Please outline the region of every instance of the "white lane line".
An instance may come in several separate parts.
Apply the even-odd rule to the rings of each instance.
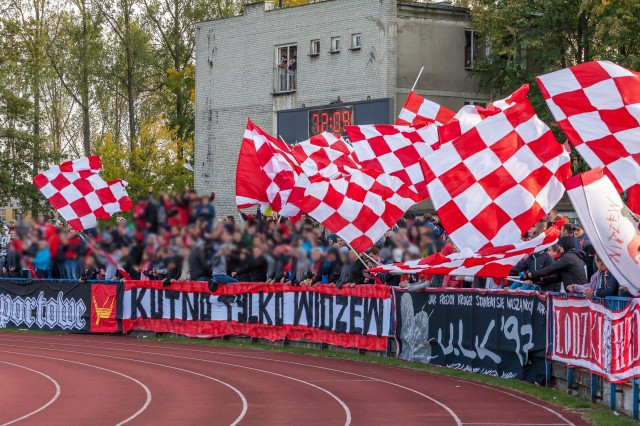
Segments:
[[[46,359],[61,361],[89,367],[109,372],[126,378],[136,383],[143,388],[146,394],[146,400],[143,406],[131,416],[117,424],[116,426],[122,425],[134,419],[147,409],[152,399],[151,392],[145,384],[134,378],[122,373],[102,367],[86,363],[65,359],[33,354],[10,351],[0,351],[0,353],[5,353],[18,355],[29,356]],[[4,346],[20,347],[21,346],[9,345],[1,345]]]
[[[2,424],[2,426],[7,426],[25,419],[42,411],[48,407],[52,404],[59,398],[61,391],[59,383],[54,379],[48,375],[40,371],[21,365],[5,361],[0,361],[1,363],[24,369],[38,374],[44,377],[50,381],[54,385],[56,390],[54,396],[46,403],[37,409],[31,412],[11,421]]]
[[[219,361],[165,354],[161,353],[113,348],[113,349],[125,352],[131,352],[140,354],[155,355],[189,360],[223,365],[256,371],[284,378],[310,386],[327,394],[340,404],[345,414],[345,426],[351,425],[352,416],[349,408],[345,402],[336,395],[325,388],[303,380],[271,371],[256,368],[247,366]],[[115,357],[107,355],[91,353],[87,353],[72,351],[67,351],[60,349],[54,349],[50,348],[48,349],[64,352],[68,352],[113,358],[128,359],[130,358]],[[79,347],[97,349],[105,349],[101,347],[82,345],[78,345],[66,343],[49,343],[53,345]],[[21,342],[34,343],[43,343],[41,342],[24,340],[20,339]],[[129,359],[138,362],[147,362],[142,360]],[[30,347],[18,346],[25,348],[31,348]],[[7,346],[1,344],[0,346]],[[38,348],[32,348],[33,349],[40,349]]]
[[[240,414],[230,426],[236,426],[246,415],[248,408],[248,403],[243,393],[233,386],[223,381],[194,371],[172,366],[140,360],[122,357],[75,351],[68,351],[60,349],[11,345],[0,344],[0,346],[9,346],[26,349],[39,350],[45,350],[85,355],[90,355],[136,362],[163,367],[193,374],[219,383],[233,390],[240,398],[242,402],[242,409]],[[142,412],[148,406],[151,401],[151,394],[148,388],[138,381],[121,373],[106,369],[101,367],[93,366],[94,367],[115,373],[134,380],[146,389],[148,397],[144,407],[137,413],[115,426],[119,426],[131,420]],[[69,360],[59,359],[65,361],[90,366],[91,365]],[[30,354],[28,355],[46,358],[48,357]],[[25,341],[29,343],[40,343],[32,341]],[[75,346],[88,347],[85,345],[72,345]],[[13,353],[6,351],[0,351],[0,352]]]
[[[183,348],[178,348],[172,345],[160,346],[162,345],[154,345],[150,343],[140,344],[134,344],[114,342],[110,338],[110,343],[118,345],[138,347],[149,347],[159,349],[166,349],[178,351],[199,353],[223,355],[283,363],[333,371],[368,378],[404,388],[416,393],[421,394],[420,392],[391,382],[341,370],[309,364],[277,359],[244,355],[239,353],[219,352],[207,351]],[[481,387],[513,397],[543,409],[553,414],[568,425],[575,426],[575,424],[569,420],[560,413],[550,408],[525,398],[515,393],[507,391],[497,387],[488,386],[473,380],[467,380],[435,374],[425,371],[421,372],[434,377],[440,377],[463,383]],[[394,369],[407,370],[400,367],[398,367],[378,364],[378,366],[390,369]],[[83,341],[95,343],[95,340],[83,339]],[[50,336],[40,336],[44,338]]]

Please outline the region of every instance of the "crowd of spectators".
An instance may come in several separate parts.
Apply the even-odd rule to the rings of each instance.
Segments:
[[[435,215],[407,213],[385,237],[363,254],[356,253],[339,237],[305,215],[293,224],[288,219],[265,217],[259,210],[255,213],[217,218],[214,204],[215,194],[200,196],[188,187],[180,194],[161,193],[157,198],[150,187],[148,196],[139,198],[126,218],[120,215],[113,224],[79,233],[69,228],[59,220],[50,220],[42,215],[23,222],[10,221],[3,226],[0,238],[0,274],[6,278],[46,278],[79,280],[161,280],[167,286],[179,286],[182,281],[207,281],[212,286],[242,282],[287,283],[293,285],[333,284],[339,287],[378,283],[416,290],[427,287],[464,288],[471,287],[550,291],[576,291],[588,296],[630,295],[611,275],[602,261],[598,259],[588,238],[580,226],[573,225],[554,210],[524,236],[531,239],[552,225],[561,229],[561,237],[556,245],[522,260],[510,273],[511,280],[457,276],[369,274],[365,270],[376,265],[418,259],[440,252],[445,256],[458,250],[448,238]]]

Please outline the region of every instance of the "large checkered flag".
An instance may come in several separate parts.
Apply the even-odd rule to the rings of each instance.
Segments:
[[[238,208],[247,208],[258,205],[264,208],[269,204],[274,211],[284,215],[285,208],[289,196],[301,171],[298,163],[287,144],[269,135],[249,120],[248,120],[238,159],[236,174],[236,200]],[[295,212],[288,211],[286,215],[295,215]]]
[[[444,124],[450,121],[454,117],[454,112],[436,103],[426,99],[415,92],[411,91],[396,121],[396,125],[416,125],[437,123],[438,124]]]
[[[429,197],[424,174],[421,165],[423,157],[438,147],[438,141],[437,124],[423,124],[412,126],[386,125],[374,125],[347,126],[346,129],[355,152],[355,158],[362,167],[380,172],[398,178],[417,194],[417,203]]]
[[[299,164],[302,170],[309,178],[313,179],[317,175],[327,178],[334,178],[344,176],[346,167],[355,169],[360,167],[355,157],[353,148],[346,143],[343,138],[339,135],[324,132],[310,138],[310,139],[299,143],[293,147],[291,152]]]
[[[430,196],[445,229],[458,247],[476,251],[485,248],[513,244],[557,203],[564,193],[563,181],[571,175],[569,155],[556,140],[550,130],[536,115],[529,102],[526,98],[499,113],[483,120],[470,130],[425,157],[425,172]]]
[[[439,145],[450,142],[461,135],[474,127],[483,120],[513,106],[527,97],[529,85],[525,84],[515,91],[509,97],[492,102],[485,108],[478,105],[466,105],[461,108],[450,121],[437,128],[438,133]]]
[[[290,202],[342,238],[356,250],[365,251],[383,237],[385,233],[394,225],[415,202],[415,193],[411,190],[399,179],[374,170],[345,168],[346,176],[330,179],[317,175],[312,182],[304,174],[299,177],[304,181],[304,190],[294,197],[297,192],[292,193]]]
[[[121,180],[106,181],[98,174],[102,169],[101,159],[95,155],[61,163],[34,177],[33,182],[52,205],[69,224],[72,228],[79,231],[90,228],[95,227],[98,219],[109,219],[114,213],[130,210],[133,204],[125,189],[127,183]]]
[[[547,104],[560,127],[590,167],[601,167],[619,192],[630,190],[629,207],[638,212],[638,205],[630,194],[638,192],[640,181],[640,74],[607,61],[597,61],[585,63],[540,76],[537,80]]]
[[[400,274],[437,274],[500,278],[507,277],[511,269],[527,256],[544,250],[556,243],[559,236],[559,230],[555,227],[551,227],[543,233],[533,239],[505,246],[482,250],[478,253],[468,249],[444,257],[440,252],[422,259],[379,266],[369,270],[368,272]]]

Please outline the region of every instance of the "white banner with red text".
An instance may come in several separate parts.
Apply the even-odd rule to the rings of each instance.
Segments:
[[[240,283],[229,285],[220,285],[215,293],[211,293],[206,282],[175,283],[165,289],[161,282],[145,281],[125,281],[124,288],[122,324],[123,333],[135,329],[143,329],[158,332],[169,332],[194,337],[218,337],[228,335],[243,335],[275,341],[284,339],[297,340],[302,339],[338,346],[374,350],[386,350],[390,325],[391,300],[389,287],[381,285],[362,285],[351,288],[338,289],[327,285],[296,287],[282,284]]]
[[[552,297],[552,314],[553,342],[551,350],[551,360],[562,362],[574,367],[580,367],[602,376],[612,383],[619,383],[640,375],[640,308],[638,299],[634,299],[628,307],[619,311],[612,311],[601,304],[585,299]]]

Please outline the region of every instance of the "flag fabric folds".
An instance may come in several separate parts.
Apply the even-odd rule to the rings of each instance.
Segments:
[[[640,293],[640,284],[637,278],[637,274],[640,269],[640,233],[635,219],[620,197],[617,190],[609,178],[600,167],[573,177],[565,181],[566,188],[575,210],[592,244],[600,258],[622,286],[626,287],[635,297]]]
[[[236,175],[236,200],[238,208],[247,208],[258,205],[264,208],[268,205],[276,212],[281,213],[300,173],[300,168],[288,145],[284,142],[269,135],[249,120],[248,120],[238,159]]]
[[[344,140],[340,135],[323,132],[310,138],[310,139],[299,143],[292,148],[292,153],[303,171],[310,179],[317,175],[328,178],[339,177],[343,175],[345,167],[355,168],[359,167],[352,148]]]
[[[430,124],[434,123],[443,124],[447,123],[454,116],[454,112],[434,102],[428,100],[412,91],[409,95],[396,121],[395,125],[411,125]]]
[[[361,251],[365,251],[384,236],[387,231],[392,227],[415,202],[415,194],[399,179],[374,170],[346,168],[347,176],[338,178],[330,179],[319,176],[313,181],[306,180],[304,192],[291,199],[291,203],[339,236],[356,249]],[[305,179],[304,174],[300,179]]]
[[[516,244],[482,250],[476,253],[469,249],[464,249],[460,252],[444,256],[440,252],[423,259],[379,266],[369,270],[370,272],[400,274],[432,274],[503,278],[508,276],[509,272],[517,263],[528,255],[542,251],[556,243],[559,236],[559,230],[555,227],[551,227],[543,233],[528,241],[522,241]]]
[[[607,61],[595,61],[582,64],[536,77],[548,106],[560,127],[590,167],[602,167],[619,192],[626,190],[640,182],[640,74]]]
[[[571,175],[569,155],[556,140],[550,130],[536,115],[528,99],[524,98],[511,107],[483,120],[470,130],[425,157],[424,167],[431,199],[443,226],[456,246],[476,251],[484,248],[500,246],[514,243],[552,208],[560,199],[564,192],[562,181]]]
[[[487,108],[477,105],[466,105],[461,108],[449,122],[438,128],[439,146],[450,142],[475,126],[480,122],[486,118],[496,114],[512,106],[526,98],[530,86],[526,83],[507,98],[495,101],[487,106]]]
[[[438,136],[435,124],[428,125],[422,124],[417,126],[374,125],[347,126],[346,129],[353,146],[358,163],[364,168],[375,170],[398,178],[417,194],[417,203],[429,197],[421,164],[424,156],[433,151],[438,145]]]
[[[107,182],[98,174],[102,169],[102,164],[99,156],[91,156],[65,162],[35,176],[33,182],[54,207],[73,229],[79,231],[90,228],[95,227],[98,219],[109,219],[114,213],[128,211],[134,205],[126,190],[127,182],[118,179]]]

